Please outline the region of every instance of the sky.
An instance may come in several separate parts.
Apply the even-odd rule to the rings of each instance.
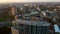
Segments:
[[[60,0],[0,0],[0,3],[11,3],[22,2],[60,2]]]

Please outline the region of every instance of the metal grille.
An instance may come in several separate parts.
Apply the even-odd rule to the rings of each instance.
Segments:
[[[48,26],[38,26],[26,25],[20,24],[19,27],[20,25],[19,32],[21,34],[48,34]]]

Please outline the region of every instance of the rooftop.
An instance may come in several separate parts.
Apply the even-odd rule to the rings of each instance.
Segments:
[[[28,20],[23,20],[17,19],[16,22],[21,24],[28,25],[39,26],[49,26],[51,24],[49,22],[45,21],[34,21],[30,20],[26,21]]]

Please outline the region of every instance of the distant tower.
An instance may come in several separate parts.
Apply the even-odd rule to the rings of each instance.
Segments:
[[[12,20],[16,19],[15,12],[16,14],[16,7],[14,6],[12,6],[11,9]]]
[[[11,10],[12,15],[15,15],[15,9],[16,9],[14,5],[13,7],[12,5]]]

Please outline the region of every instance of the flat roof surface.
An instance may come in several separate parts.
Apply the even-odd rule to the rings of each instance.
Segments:
[[[28,25],[39,26],[49,26],[51,24],[49,22],[45,21],[38,21],[26,20],[17,19],[16,22],[20,24]]]

